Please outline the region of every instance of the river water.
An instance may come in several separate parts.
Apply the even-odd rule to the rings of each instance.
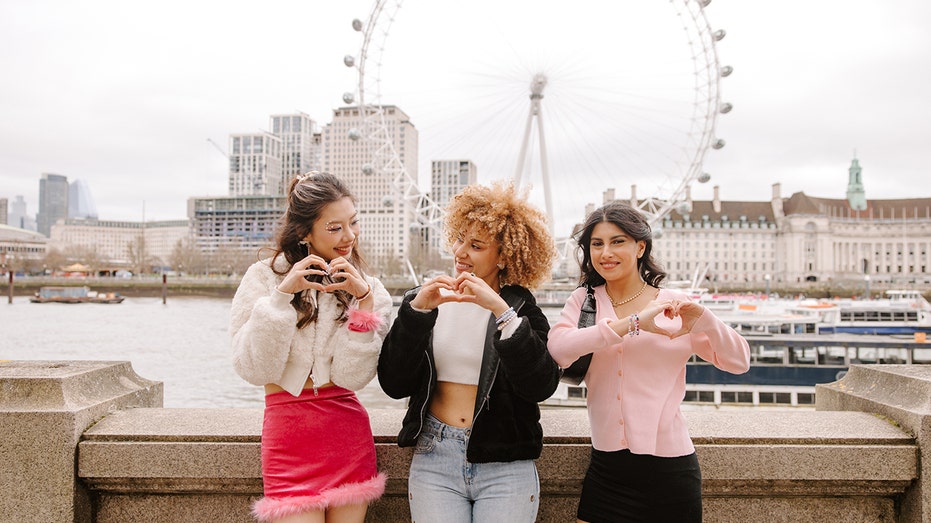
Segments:
[[[232,368],[228,325],[231,300],[227,298],[191,297],[169,297],[164,305],[160,297],[127,297],[122,304],[34,304],[25,296],[15,297],[12,304],[0,303],[0,360],[105,360],[130,361],[139,377],[164,382],[164,406],[169,408],[190,407],[220,408],[233,407],[263,407],[263,389],[245,382]],[[357,395],[367,408],[404,408],[406,401],[390,399],[380,388],[376,379]],[[547,307],[543,309],[553,319],[559,314],[560,308]]]

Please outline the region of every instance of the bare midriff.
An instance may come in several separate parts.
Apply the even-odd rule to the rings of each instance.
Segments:
[[[463,428],[470,427],[474,416],[474,409],[478,386],[439,381],[430,404],[430,413],[442,422],[448,425]]]
[[[280,392],[284,392],[284,389],[276,384],[269,383],[265,385],[265,393],[266,395]],[[312,378],[308,377],[304,384],[302,388],[305,389],[310,389],[314,388],[314,382]],[[326,382],[328,383],[321,384],[316,387],[319,389],[329,387],[335,385],[331,382]]]

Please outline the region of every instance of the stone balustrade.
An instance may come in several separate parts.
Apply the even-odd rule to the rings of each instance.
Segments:
[[[5,465],[0,469],[0,521],[35,522],[250,522],[249,504],[261,495],[260,454],[261,409],[163,409],[161,384],[137,377],[127,362],[0,362],[0,457]],[[779,411],[758,409],[685,413],[702,467],[705,522],[799,521],[908,522],[930,521],[929,472],[921,470],[921,457],[931,451],[931,366],[881,366],[854,367],[842,381],[817,388],[818,410]],[[590,448],[587,416],[583,409],[545,409],[543,415],[545,447],[538,464],[542,488],[539,522],[572,522]],[[409,521],[405,487],[411,450],[398,448],[394,441],[404,412],[398,409],[370,410],[380,468],[390,476],[385,496],[370,507],[367,522]]]

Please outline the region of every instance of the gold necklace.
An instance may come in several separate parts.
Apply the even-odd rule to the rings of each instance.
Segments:
[[[605,290],[608,295],[609,299],[614,307],[619,307],[635,299],[641,295],[644,291],[648,283],[644,281],[642,286],[639,291],[634,294],[628,298],[620,302],[616,302],[607,291],[607,285],[605,286]]]

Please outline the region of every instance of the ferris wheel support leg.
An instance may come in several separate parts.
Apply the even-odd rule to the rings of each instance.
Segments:
[[[550,179],[548,167],[548,159],[542,116],[542,108],[537,100],[536,112],[538,133],[540,148],[540,157],[546,209],[547,215],[549,219],[549,225],[551,236],[555,237],[555,222],[554,213],[551,195]]]
[[[530,110],[528,114],[523,140],[519,154],[517,166],[514,177],[514,183],[516,188],[520,188],[522,174],[524,168],[524,164],[531,133],[533,119],[536,111],[532,101]]]

